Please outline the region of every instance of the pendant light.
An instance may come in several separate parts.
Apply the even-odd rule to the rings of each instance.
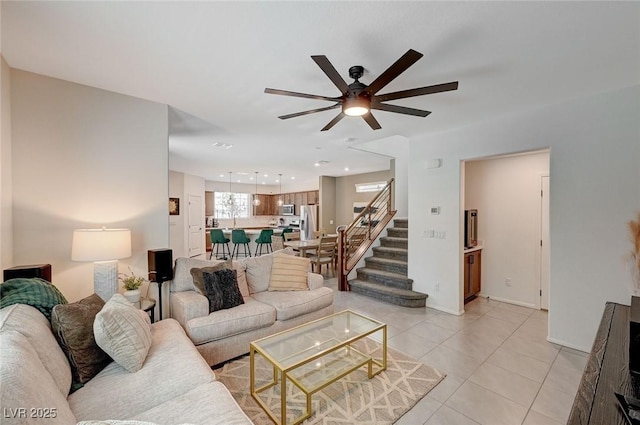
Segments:
[[[279,182],[280,186],[279,193],[279,197],[277,203],[278,206],[282,206],[283,205],[282,192],[282,173],[279,173]]]
[[[258,197],[258,171],[255,171],[256,176],[255,179],[255,193],[253,203],[254,206],[259,206],[260,204],[260,200]]]

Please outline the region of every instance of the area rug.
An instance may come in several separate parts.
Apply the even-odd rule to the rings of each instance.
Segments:
[[[312,395],[312,403],[313,415],[302,423],[306,425],[321,424],[344,424],[375,425],[392,424],[408,411],[447,375],[398,351],[388,347],[387,352],[387,370],[368,380],[366,367],[362,367]],[[272,421],[250,394],[249,383],[249,355],[225,364],[215,371],[217,377],[229,390],[242,409],[256,425],[273,425]],[[287,423],[301,416],[306,406],[305,396],[296,386],[287,383]],[[278,418],[280,415],[280,384],[263,392],[260,396],[271,408]],[[256,378],[259,385],[266,384],[273,375],[271,366],[260,356],[256,356],[257,371]],[[358,342],[357,349],[369,353],[381,353],[380,344],[368,338]]]

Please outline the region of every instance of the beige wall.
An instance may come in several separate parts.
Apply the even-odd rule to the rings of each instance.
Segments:
[[[14,230],[14,263],[19,264],[51,263],[53,268],[53,282],[71,302],[93,293],[93,264],[70,261],[72,233],[75,228],[124,227],[132,230],[132,257],[120,261],[120,271],[127,271],[128,265],[137,274],[147,275],[147,249],[168,248],[169,241],[168,218],[168,129],[167,106],[18,70],[12,69],[13,192]]]
[[[631,248],[626,223],[640,211],[640,126],[637,112],[640,108],[640,85],[618,90],[516,113],[446,132],[411,140],[410,178],[409,277],[414,279],[414,290],[429,293],[428,306],[455,313],[463,311],[462,296],[462,184],[461,161],[488,156],[550,148],[550,288],[549,341],[584,350],[590,350],[606,300],[629,304],[631,291],[630,265],[625,261]],[[446,239],[430,239],[422,236],[425,229],[445,231]],[[423,161],[441,157],[442,167],[426,170]],[[431,205],[440,205],[441,215],[424,214]],[[433,289],[439,283],[439,293]]]
[[[507,301],[530,307],[537,307],[539,302],[540,279],[541,199],[541,176],[549,174],[549,151],[470,161],[465,162],[465,200],[464,209],[478,209],[478,238],[483,241],[482,264],[482,294],[496,300]],[[508,287],[504,282],[507,278],[512,279]]]
[[[356,193],[355,184],[382,181],[387,181],[391,178],[390,171],[381,171],[379,172],[367,173],[336,178],[336,220],[335,225],[350,224],[353,219],[353,202],[370,202],[377,193]]]
[[[11,158],[12,154],[11,129],[11,73],[10,69],[4,58],[0,56],[1,61],[0,80],[0,270],[13,266],[13,230],[12,207],[12,162]]]

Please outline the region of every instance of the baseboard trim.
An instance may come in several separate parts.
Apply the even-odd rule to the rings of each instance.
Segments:
[[[521,302],[502,298],[498,297],[495,297],[482,294],[478,294],[478,296],[489,299],[514,305],[530,308],[538,310],[538,309],[535,304]]]
[[[588,354],[591,350],[590,348],[586,348],[581,346],[575,345],[565,341],[549,337],[546,338],[548,342],[552,343],[583,352]]]
[[[459,316],[463,315],[465,313],[464,310],[460,311],[455,311],[441,306],[435,305],[429,305],[428,302],[428,298],[427,301],[427,306],[425,307],[429,308],[443,312],[454,315]]]

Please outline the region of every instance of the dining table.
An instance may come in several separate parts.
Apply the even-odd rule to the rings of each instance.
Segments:
[[[284,241],[284,247],[291,247],[298,252],[300,257],[306,257],[306,252],[309,250],[316,250],[319,246],[321,238],[315,238],[317,239],[302,240],[298,240]],[[330,236],[336,236],[334,235],[327,235]]]

